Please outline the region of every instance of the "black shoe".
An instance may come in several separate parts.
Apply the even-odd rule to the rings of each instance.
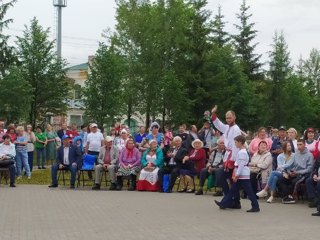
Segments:
[[[111,185],[109,189],[110,190],[116,190],[116,184],[115,183],[111,183]]]
[[[218,191],[214,193],[213,192],[213,196],[216,196],[214,197],[219,196],[223,196],[223,192],[222,191]]]
[[[55,188],[58,187],[58,184],[52,184],[47,187],[51,188]]]
[[[297,202],[291,197],[286,197],[281,201],[285,204],[293,204]]]
[[[100,184],[95,184],[92,188],[92,190],[100,190]]]
[[[216,200],[214,200],[215,204],[218,206],[219,206],[220,209],[226,209],[226,208],[222,206],[220,202]]]
[[[315,213],[310,214],[313,216],[320,216],[320,212],[317,212]]]
[[[204,190],[200,189],[194,194],[197,195],[203,195],[203,191]]]
[[[246,212],[250,213],[251,212],[260,212],[260,209],[254,209],[252,208],[246,211]]]
[[[71,189],[75,189],[75,185],[71,185],[70,188]]]
[[[47,168],[43,166],[41,169],[45,169]]]
[[[12,184],[11,182],[10,187],[16,187],[16,186],[13,182]]]
[[[234,204],[229,208],[236,209],[241,209],[241,204]]]
[[[39,165],[38,168],[39,170],[42,169]]]
[[[117,191],[121,191],[123,186],[121,185],[117,185],[116,188]]]

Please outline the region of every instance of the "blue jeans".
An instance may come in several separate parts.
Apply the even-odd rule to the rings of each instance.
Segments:
[[[240,203],[240,197],[239,190],[241,186],[247,194],[248,197],[251,202],[251,204],[252,208],[256,210],[259,209],[259,205],[254,192],[252,188],[250,179],[238,179],[237,182],[233,183],[229,191],[220,202],[221,206],[228,208],[233,206],[234,202],[239,203]]]
[[[43,168],[46,162],[45,152],[45,148],[38,148],[36,149],[37,157],[37,164],[39,168],[40,166],[40,163],[41,165]],[[42,159],[41,164],[40,162],[40,158],[41,156],[41,161]]]
[[[275,191],[277,184],[278,180],[282,178],[282,173],[278,171],[272,171],[270,175],[268,180],[268,184],[270,191]]]
[[[29,153],[28,151],[28,160],[30,171],[31,173],[33,169],[33,163],[34,155],[34,151],[30,151]]]
[[[32,175],[31,174],[28,162],[28,155],[27,151],[16,151],[16,173],[18,177],[22,175],[21,173],[22,171],[22,166],[23,166],[26,172],[26,174],[28,177]]]
[[[70,185],[75,185],[77,171],[78,169],[77,165],[70,165],[66,166],[65,164],[64,169],[65,170],[69,170],[71,173]],[[54,185],[58,185],[57,176],[58,171],[59,169],[59,165],[55,164],[53,164],[51,170],[52,184]]]

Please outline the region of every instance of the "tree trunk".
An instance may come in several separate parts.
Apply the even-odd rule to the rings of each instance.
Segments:
[[[127,119],[128,123],[128,126],[130,129],[131,125],[131,118],[132,110],[132,106],[131,101],[128,105]]]
[[[149,129],[150,123],[150,107],[149,103],[147,103],[146,110],[146,122],[145,120],[146,124],[146,129]]]

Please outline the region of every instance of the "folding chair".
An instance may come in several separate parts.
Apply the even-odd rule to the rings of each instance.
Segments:
[[[101,174],[101,179],[100,183],[102,184],[103,180],[104,180],[106,184],[106,188],[108,186],[108,182],[112,182],[109,180],[108,181],[107,175],[108,171],[106,168],[104,171],[103,169],[103,174]]]
[[[86,154],[83,159],[83,164],[80,170],[79,169],[78,180],[77,187],[80,186],[81,177],[82,175],[82,180],[83,188],[85,185],[84,172],[93,171],[94,171],[94,165],[96,161],[97,157],[98,156]],[[87,179],[86,181],[88,181]]]
[[[0,168],[0,185],[3,177],[4,178],[6,183],[7,185],[8,183],[8,179],[10,172],[9,173],[9,168]]]
[[[65,174],[66,172],[70,172],[69,171],[68,169],[59,169],[58,172],[58,179],[57,179],[59,183],[60,178],[61,174],[62,176],[63,185],[66,186],[66,185],[65,181],[66,183]],[[69,180],[71,179],[66,179]]]

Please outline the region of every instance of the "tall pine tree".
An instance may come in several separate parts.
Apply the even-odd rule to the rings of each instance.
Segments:
[[[239,34],[233,35],[234,43],[236,51],[242,61],[243,69],[244,73],[248,76],[249,80],[258,80],[262,77],[260,72],[262,64],[260,62],[261,55],[255,53],[255,49],[258,43],[253,43],[257,35],[257,30],[254,29],[255,23],[250,22],[250,19],[253,15],[249,13],[250,7],[246,4],[246,0],[243,1],[240,7],[240,13],[236,14],[237,19],[240,21],[240,24],[235,24],[236,30],[237,28]]]

